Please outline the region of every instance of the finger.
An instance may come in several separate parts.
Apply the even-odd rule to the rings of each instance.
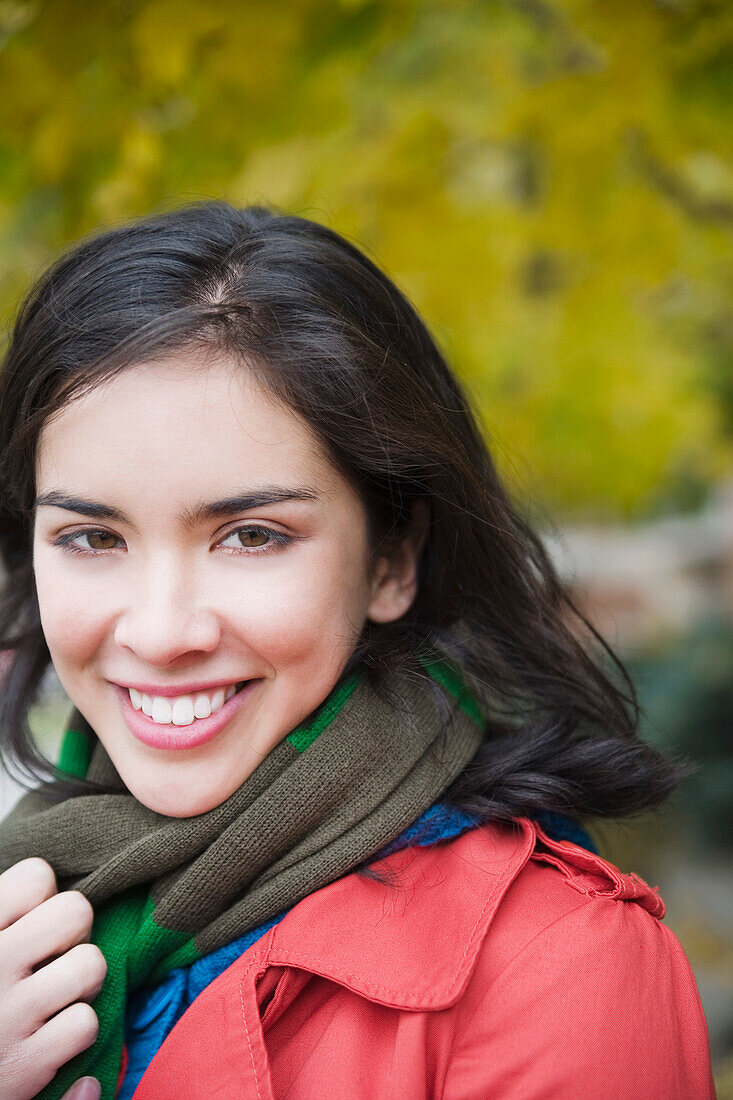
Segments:
[[[72,1058],[93,1044],[98,1034],[98,1020],[94,1009],[84,1002],[78,1002],[66,1008],[43,1025],[25,1044],[30,1064],[50,1080],[59,1068]]]
[[[22,917],[0,934],[4,954],[9,959],[12,972],[18,977],[24,976],[52,956],[60,955],[89,937],[93,919],[93,910],[87,899],[79,891],[65,891],[51,897]]]
[[[31,1034],[57,1012],[76,1001],[89,1001],[98,994],[106,975],[107,965],[101,950],[95,944],[83,943],[77,945],[57,958],[23,979],[15,986],[12,995],[14,1015],[25,1022],[26,1036]]]
[[[57,887],[54,873],[51,867],[46,861],[36,857],[32,857],[16,863],[0,875],[0,930],[6,928],[56,893]]]
[[[99,1100],[101,1093],[101,1086],[98,1080],[93,1077],[85,1077],[80,1079],[72,1085],[70,1089],[65,1092],[61,1100]]]

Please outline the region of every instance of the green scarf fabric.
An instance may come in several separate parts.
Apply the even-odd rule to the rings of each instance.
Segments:
[[[42,1094],[43,1100],[57,1100],[76,1078],[91,1073],[102,1082],[102,1100],[113,1099],[122,1051],[125,1003],[134,990],[231,942],[357,866],[394,839],[440,796],[478,750],[485,725],[479,707],[454,665],[441,659],[422,661],[429,678],[393,674],[385,683],[389,693],[377,692],[359,670],[340,683],[316,713],[279,743],[234,794],[218,807],[192,818],[169,818],[149,810],[127,792],[99,740],[78,711],[73,711],[59,762],[61,769],[113,787],[121,792],[83,795],[52,805],[36,790],[25,795],[0,827],[0,871],[29,856],[42,856],[55,869],[60,889],[80,889],[96,909],[91,939],[103,950],[108,966],[106,981],[94,1004],[101,1025],[96,1043],[62,1068]]]

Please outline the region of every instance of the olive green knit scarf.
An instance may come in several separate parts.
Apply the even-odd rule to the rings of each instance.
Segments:
[[[96,1044],[63,1067],[42,1094],[43,1100],[57,1100],[76,1078],[88,1073],[101,1079],[103,1100],[112,1100],[120,1063],[126,999],[134,990],[233,941],[359,865],[395,838],[437,800],[478,749],[484,725],[478,706],[454,666],[443,660],[423,661],[429,680],[405,674],[388,678],[389,696],[375,690],[358,670],[337,686],[319,710],[275,747],[237,791],[218,807],[193,818],[169,818],[149,810],[126,791],[99,740],[77,710],[73,713],[59,765],[65,770],[118,788],[121,792],[83,795],[52,805],[36,790],[25,795],[0,828],[0,871],[28,856],[41,856],[55,869],[60,889],[79,888],[96,908],[92,936],[109,963],[107,977],[94,1005],[101,1024]]]

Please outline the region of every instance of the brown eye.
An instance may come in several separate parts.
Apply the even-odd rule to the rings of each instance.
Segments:
[[[270,537],[269,532],[259,528],[241,528],[237,533],[240,542],[242,546],[249,548],[262,546],[266,544]]]
[[[217,546],[236,552],[246,550],[264,554],[283,549],[293,541],[292,537],[281,532],[267,528],[253,525],[248,525],[231,530]]]
[[[116,541],[116,536],[104,531],[91,531],[85,533],[90,547],[95,550],[104,550],[114,548]]]

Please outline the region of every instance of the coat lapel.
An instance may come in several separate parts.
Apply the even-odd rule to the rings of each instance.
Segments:
[[[405,849],[371,866],[386,876],[387,884],[352,873],[307,896],[199,995],[169,1034],[139,1084],[133,1100],[228,1100],[232,1095],[273,1100],[264,1030],[284,1011],[311,974],[317,974],[382,1005],[400,1009],[431,1011],[447,1008],[458,1000],[468,981],[489,926],[508,888],[532,854],[536,834],[533,824],[521,819],[512,826],[478,827],[445,844]]]

